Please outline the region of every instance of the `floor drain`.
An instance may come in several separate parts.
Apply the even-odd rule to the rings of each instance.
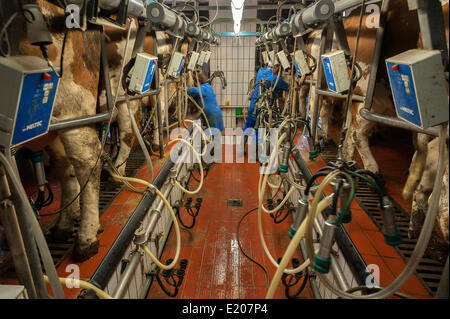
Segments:
[[[243,203],[241,199],[228,199],[228,202],[227,203],[229,207],[242,207]]]

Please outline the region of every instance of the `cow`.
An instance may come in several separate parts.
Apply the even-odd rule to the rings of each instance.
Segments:
[[[81,261],[86,260],[98,252],[99,243],[97,233],[100,227],[99,220],[99,193],[100,175],[102,167],[100,157],[102,153],[100,141],[94,125],[64,130],[46,137],[48,144],[45,149],[52,158],[53,167],[61,184],[61,207],[65,208],[59,214],[53,234],[56,239],[62,241],[72,236],[75,219],[81,220],[77,238],[73,253],[74,259]],[[64,72],[59,84],[51,121],[56,122],[96,114],[100,68],[100,27],[95,25],[89,25],[86,31],[76,29],[70,30],[67,34],[64,56]],[[65,24],[66,18],[64,10],[44,0],[28,1],[38,4],[47,23],[53,42],[48,48],[49,59],[54,65],[58,65],[63,42],[64,34],[67,29]],[[25,22],[23,15],[18,15],[15,23],[23,27],[18,28],[19,54],[43,57],[39,47],[31,45],[27,40]],[[80,199],[83,204],[80,208]]]
[[[431,196],[437,172],[438,157],[438,138],[431,138],[423,134],[419,134],[416,144],[417,150],[413,158],[410,169],[410,173],[403,189],[402,196],[405,200],[412,200],[412,207],[410,223],[408,233],[409,238],[418,238],[429,206],[429,200]],[[442,188],[439,203],[436,232],[433,232],[430,242],[425,253],[429,257],[443,264],[448,254],[449,232],[449,174],[448,147],[446,147],[445,154],[446,168],[442,182]]]
[[[54,169],[61,185],[61,210],[51,234],[56,242],[64,242],[73,235],[75,221],[81,220],[73,253],[74,260],[83,261],[98,253],[99,242],[96,233],[102,229],[99,220],[99,186],[102,163],[100,157],[103,151],[94,125],[79,128],[62,130],[57,133],[51,133],[25,146],[36,150],[43,147],[51,157]],[[101,30],[99,26],[89,25],[86,31],[72,30],[67,33],[63,65],[64,73],[60,81],[58,93],[56,98],[51,122],[55,122],[96,114],[98,104],[100,109],[105,108],[106,102],[104,87],[100,83],[100,40]],[[126,63],[131,54],[136,33],[136,24],[127,24],[131,27],[129,49],[123,58],[127,32],[106,27],[107,53],[110,66],[110,76],[114,97],[118,86],[120,95],[124,92],[118,84],[123,59]],[[37,1],[52,35],[53,44],[48,47],[49,59],[54,65],[58,65],[64,37],[66,19],[64,10],[46,1]],[[127,108],[125,103],[117,103],[118,111],[117,120],[120,132],[120,148],[115,163],[121,174],[125,174],[125,165],[119,165],[126,162],[132,146],[134,136]],[[26,33],[22,31],[19,35],[19,55],[32,55],[42,57],[40,49],[29,44],[26,38]],[[138,123],[141,115],[141,104],[149,104],[156,109],[156,96],[140,100],[132,100],[129,105]],[[157,32],[160,59],[168,58],[172,50],[167,35],[162,32]],[[144,51],[153,54],[153,38],[149,36],[145,38]],[[176,84],[168,84],[169,96],[174,96]],[[20,30],[25,30],[23,16],[18,16],[16,24],[23,24]],[[161,98],[161,110],[165,111],[164,99]],[[164,86],[160,85],[161,92],[160,97],[164,96]],[[160,69],[160,79],[164,80]],[[157,134],[153,134],[158,144]],[[187,45],[181,47],[186,51]]]

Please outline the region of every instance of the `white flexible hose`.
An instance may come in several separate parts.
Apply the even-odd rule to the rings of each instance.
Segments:
[[[203,185],[203,178],[204,170],[202,164],[201,157],[191,144],[186,141],[182,139],[175,139],[170,141],[168,145],[169,145],[177,141],[182,142],[190,147],[194,155],[197,159],[199,163],[200,171],[200,181],[199,185],[195,191],[190,191],[186,189],[176,180],[175,181],[175,185],[181,190],[185,193],[193,195],[199,192],[201,189]]]
[[[175,231],[176,235],[176,240],[177,242],[175,256],[171,264],[169,265],[165,265],[160,262],[157,257],[153,255],[151,251],[146,247],[148,246],[143,245],[143,248],[146,253],[152,260],[160,269],[168,270],[174,267],[178,261],[180,255],[181,245],[181,240],[180,229],[177,218],[170,204],[163,194],[152,184],[144,180],[136,178],[126,177],[121,176],[114,173],[110,172],[111,176],[116,179],[131,182],[139,183],[145,185],[150,188],[154,190],[164,203],[168,209],[174,224]]]
[[[268,175],[269,174],[265,174],[261,187],[259,187],[260,190],[258,198],[258,229],[261,242],[266,255],[274,266],[278,268],[279,266],[278,264],[271,254],[268,248],[264,238],[264,234],[262,226],[262,205],[264,197],[265,189],[267,183]],[[294,269],[290,268],[284,270],[285,273],[292,274],[299,273],[297,272],[301,271],[309,265],[309,261],[305,261],[302,265]],[[283,133],[279,139],[277,145],[279,147],[286,137],[286,133]],[[274,158],[277,154],[277,152],[273,152],[268,162],[268,166],[270,166]],[[261,181],[262,176],[261,174],[260,179]]]
[[[113,299],[113,297],[108,294],[94,285],[88,282],[81,280],[73,278],[58,278],[60,283],[66,285],[66,287],[69,282],[72,286],[76,286],[75,285],[84,289],[91,289],[95,291],[98,296],[102,299]],[[49,282],[49,279],[45,274],[44,277],[45,282]]]

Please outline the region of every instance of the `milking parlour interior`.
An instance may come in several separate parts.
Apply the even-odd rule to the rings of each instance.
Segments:
[[[394,304],[400,299],[449,299],[449,30],[449,0],[0,0],[0,299],[160,299],[171,318],[231,315],[279,317],[268,299],[286,299],[286,307],[307,299],[391,299]],[[233,300],[227,306],[195,299]]]

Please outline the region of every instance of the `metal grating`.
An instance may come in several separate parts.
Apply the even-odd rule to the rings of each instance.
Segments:
[[[50,235],[50,229],[55,224],[56,219],[44,227],[43,226],[43,231],[46,238],[49,249],[55,265],[57,268],[63,261],[73,250],[75,243],[75,237],[79,227],[79,223],[75,224],[73,236],[67,242],[61,243],[57,243],[53,241]],[[100,217],[125,187],[126,186],[115,186],[111,187],[111,183],[107,181],[109,174],[102,174],[101,178],[100,187],[99,210]],[[129,176],[134,177],[145,162],[145,158],[140,147],[134,147],[130,153],[130,155],[126,165],[126,175]],[[15,271],[12,259],[10,257],[4,264],[0,266],[0,277],[11,279],[16,279]],[[81,200],[80,203],[82,205]]]
[[[360,206],[367,214],[381,231],[384,225],[380,209],[378,195],[366,181],[359,181],[357,185],[358,186],[355,198]],[[418,240],[408,238],[408,233],[410,214],[399,204],[391,197],[389,197],[394,209],[396,225],[401,234],[403,242],[402,244],[394,248],[405,263],[407,263]],[[416,277],[432,296],[436,295],[442,273],[445,265],[438,262],[430,258],[422,257],[421,261],[418,266],[415,273]],[[337,145],[332,142],[324,147],[321,154],[322,158],[327,162],[336,160],[337,149]]]

